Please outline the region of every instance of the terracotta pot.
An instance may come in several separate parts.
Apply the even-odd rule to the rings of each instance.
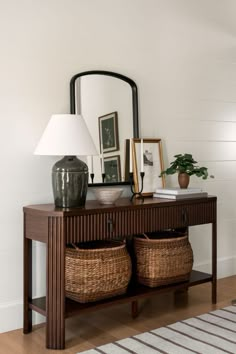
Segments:
[[[187,188],[189,184],[190,178],[190,176],[186,173],[179,173],[178,176],[178,181],[180,188]]]

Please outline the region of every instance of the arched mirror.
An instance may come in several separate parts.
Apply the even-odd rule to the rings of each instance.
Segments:
[[[128,156],[129,145],[127,139],[139,137],[138,108],[138,100],[137,87],[134,81],[127,77],[117,73],[106,71],[85,71],[77,74],[73,76],[70,82],[70,95],[71,113],[82,114],[86,122],[94,142],[97,148],[99,155],[94,157],[88,157],[87,162],[90,174],[94,174],[93,182],[89,177],[89,186],[103,184],[107,185],[128,184],[128,162],[125,156]]]

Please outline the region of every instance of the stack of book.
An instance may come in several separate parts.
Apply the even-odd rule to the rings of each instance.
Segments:
[[[179,188],[175,187],[177,188],[158,188],[153,195],[153,197],[171,199],[178,200],[182,199],[197,198],[203,198],[208,196],[208,193],[201,190],[203,189],[199,188],[189,188],[183,189]]]

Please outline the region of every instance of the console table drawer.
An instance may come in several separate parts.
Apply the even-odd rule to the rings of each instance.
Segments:
[[[202,202],[177,206],[171,208],[171,212],[168,212],[168,223],[170,228],[184,227],[210,223],[214,222],[216,218],[216,204],[208,201],[206,202]]]
[[[210,223],[213,223],[216,218],[216,204],[211,202],[207,202],[205,203],[198,203],[190,205],[186,205],[179,208],[180,210],[183,226],[191,226]]]
[[[145,232],[150,232],[165,229],[183,227],[209,223],[213,222],[216,217],[216,205],[214,202],[206,200],[206,202],[184,203],[177,205],[157,206],[153,207],[141,206],[138,208],[123,209],[107,212],[73,216],[66,217],[66,243],[77,242],[82,242],[99,239],[107,239],[120,236],[123,237],[134,234],[139,234]]]

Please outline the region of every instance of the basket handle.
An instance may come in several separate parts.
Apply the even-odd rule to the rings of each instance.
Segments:
[[[144,232],[143,235],[148,241],[149,239],[149,238]]]
[[[126,244],[126,238],[123,238],[123,240],[111,239],[111,241],[115,243],[119,243]]]
[[[79,250],[79,247],[77,246],[73,243],[70,244],[77,250]]]

